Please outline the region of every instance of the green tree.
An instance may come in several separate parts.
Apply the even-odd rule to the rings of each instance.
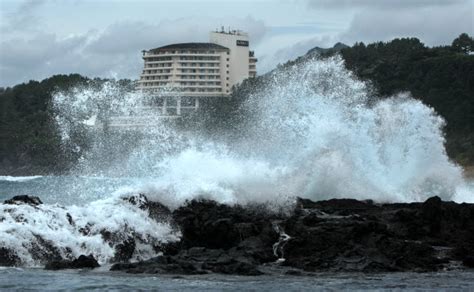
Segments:
[[[457,52],[467,54],[470,52],[474,52],[474,39],[471,37],[466,33],[462,33],[461,35],[452,42],[452,48]]]

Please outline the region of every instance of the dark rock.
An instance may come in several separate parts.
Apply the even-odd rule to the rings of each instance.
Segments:
[[[164,220],[177,227],[182,233],[181,241],[164,244],[152,243],[153,249],[163,255],[135,263],[126,263],[132,258],[137,244],[151,244],[136,234],[121,234],[105,230],[100,231],[103,240],[115,248],[114,264],[110,270],[133,273],[181,274],[185,275],[209,273],[248,275],[261,275],[260,266],[277,261],[281,269],[289,269],[287,274],[296,273],[339,271],[350,272],[433,271],[444,269],[450,261],[463,261],[465,267],[472,267],[472,256],[474,252],[474,205],[445,202],[436,196],[421,203],[401,203],[377,205],[370,201],[359,201],[351,199],[338,199],[316,202],[305,199],[298,199],[294,210],[280,213],[270,212],[260,206],[230,206],[207,200],[194,200],[171,212],[160,203],[152,202],[142,195],[123,198],[129,203],[149,212],[149,216],[160,221]],[[38,240],[39,250],[48,251],[40,257],[51,259],[47,269],[71,268],[78,265],[74,261],[56,260],[60,253],[51,248],[49,242]],[[85,235],[90,234],[93,229],[89,223],[78,230]],[[73,219],[68,217],[69,224],[74,224]],[[439,247],[446,252],[440,256]]]
[[[160,256],[149,260],[131,264],[125,263],[114,264],[111,268],[111,271],[125,271],[129,273],[176,274],[185,274],[189,275],[194,274],[217,273],[241,275],[259,275],[263,273],[258,270],[256,263],[251,259],[245,257],[243,253],[239,253],[240,257],[233,255],[221,249],[209,249],[202,247],[194,247],[187,250],[183,250],[179,254],[172,256]]]
[[[0,247],[0,266],[16,266],[20,265],[21,261],[20,259],[13,250],[4,247]]]
[[[131,237],[128,238],[121,243],[115,246],[115,253],[113,261],[116,262],[122,262],[127,261],[131,259],[135,250],[136,245],[135,240]]]
[[[93,255],[86,256],[84,255],[80,255],[77,259],[70,261],[67,260],[53,261],[46,264],[45,269],[49,270],[72,269],[79,269],[88,268],[92,269],[100,266],[96,260],[93,256]]]
[[[238,218],[232,216],[236,210],[229,206],[217,203],[213,201],[192,201],[187,205],[178,209],[173,212],[174,221],[178,224],[182,233],[182,240],[185,247],[201,246],[211,248],[229,248],[236,244],[239,240],[240,234],[237,228],[234,224]]]
[[[212,272],[217,273],[228,274],[248,276],[256,276],[264,274],[260,271],[259,271],[256,265],[244,262],[233,262],[231,263],[225,264],[221,264],[213,265],[210,269]]]
[[[464,266],[471,268],[474,268],[474,256],[466,256],[463,260],[462,262]]]
[[[55,246],[53,242],[46,240],[41,236],[37,234],[34,235],[35,240],[30,243],[28,250],[30,254],[35,261],[42,262],[47,262],[58,261],[62,260],[61,251]]]
[[[15,196],[12,198],[4,201],[4,204],[15,204],[17,205],[22,204],[26,204],[30,205],[35,206],[42,204],[42,202],[39,197],[26,195],[18,195],[20,196]]]
[[[285,275],[297,276],[301,276],[304,274],[300,271],[302,270],[295,270],[291,269],[293,270],[289,270],[285,272]]]
[[[158,202],[150,201],[148,199],[144,194],[139,194],[137,195],[123,198],[124,200],[129,202],[130,204],[138,206],[141,210],[148,210],[150,217],[158,221],[163,221],[171,217],[171,212],[169,208]]]
[[[69,214],[71,213],[67,213],[66,216],[68,221],[70,225],[75,226],[75,224],[74,220],[73,220],[71,215]]]
[[[236,246],[247,237],[259,235],[262,241],[267,245],[268,250],[278,237],[276,233],[272,230],[270,221],[280,215],[274,214],[270,214],[261,210],[249,208],[245,208],[241,206],[230,206],[210,201],[202,200],[200,201],[191,201],[186,205],[177,209],[173,213],[173,218],[182,233],[182,248],[189,248],[195,246],[200,246],[210,248],[218,248],[227,249]]]

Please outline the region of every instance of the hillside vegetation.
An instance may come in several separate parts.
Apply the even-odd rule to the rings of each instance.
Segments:
[[[474,54],[474,40],[466,34],[461,34],[450,46],[436,47],[428,47],[415,38],[395,39],[389,42],[380,42],[369,44],[357,43],[350,47],[341,44],[329,49],[315,48],[297,59],[278,66],[275,70],[283,70],[287,67],[302,62],[317,55],[324,58],[339,53],[343,58],[348,69],[352,70],[360,79],[370,81],[378,98],[384,98],[403,91],[409,91],[416,98],[435,109],[447,122],[445,127],[447,152],[452,159],[464,165],[474,165]],[[51,107],[52,94],[57,91],[66,91],[78,86],[97,86],[103,83],[104,79],[91,79],[75,74],[69,75],[57,75],[39,82],[33,81],[0,90],[0,172],[7,174],[21,174],[43,172],[64,172],[77,160],[79,154],[62,147],[58,130],[55,124]],[[244,81],[229,98],[203,100],[201,112],[184,120],[199,124],[211,134],[220,131],[230,132],[237,131],[243,117],[239,105],[246,100],[250,93],[261,90],[270,76],[266,74]],[[120,84],[132,84],[131,80],[120,80]]]

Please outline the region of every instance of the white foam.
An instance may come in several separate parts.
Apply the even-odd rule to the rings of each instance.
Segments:
[[[316,200],[343,197],[403,202],[422,201],[431,196],[436,195],[448,200],[472,200],[473,190],[463,181],[461,168],[448,159],[444,147],[443,120],[430,108],[405,93],[381,100],[371,95],[367,84],[358,80],[346,69],[340,56],[324,60],[313,60],[272,74],[264,89],[250,96],[241,109],[246,114],[244,123],[239,126],[239,136],[228,142],[216,133],[212,138],[179,131],[160,120],[152,121],[155,125],[133,134],[94,132],[89,136],[92,146],[90,151],[84,151],[77,172],[82,175],[123,176],[140,178],[121,189],[118,193],[141,192],[174,208],[189,199],[203,196],[228,204],[258,202],[287,202],[289,197],[302,196]],[[137,94],[122,94],[109,84],[102,89],[76,91],[73,95],[59,95],[54,99],[59,111],[57,119],[63,129],[65,140],[71,143],[71,130],[85,119],[98,115],[97,104],[123,114],[130,112],[139,116],[144,97]],[[114,94],[120,94],[118,98],[110,98]]]
[[[90,202],[79,207],[73,197],[68,207],[47,204],[34,207],[23,205],[0,205],[0,216],[5,217],[0,224],[0,245],[15,249],[26,265],[37,265],[28,250],[37,240],[35,234],[53,243],[65,256],[69,247],[73,256],[91,253],[103,263],[109,261],[113,254],[113,249],[99,234],[104,229],[124,238],[131,233],[141,237],[143,242],[137,245],[135,258],[147,258],[156,254],[152,249],[153,243],[178,240],[179,235],[165,222],[155,222],[142,210],[123,201],[119,196],[142,193],[175,209],[187,200],[202,197],[228,204],[242,204],[263,203],[269,206],[283,206],[299,195],[314,200],[336,198],[372,199],[381,202],[401,202],[422,201],[433,195],[459,202],[474,202],[474,186],[463,179],[461,168],[448,159],[444,147],[443,120],[431,109],[406,93],[376,101],[365,83],[359,81],[345,68],[341,58],[337,57],[322,61],[316,60],[273,74],[263,90],[251,96],[240,110],[246,114],[238,134],[227,140],[216,133],[213,137],[180,131],[159,119],[148,121],[154,126],[136,132],[128,131],[108,133],[99,128],[84,129],[84,122],[96,117],[98,122],[104,122],[113,112],[131,116],[140,115],[144,97],[137,93],[124,93],[109,82],[102,88],[83,88],[67,93],[57,93],[53,100],[64,145],[77,152],[81,157],[73,175],[100,179],[118,186],[113,194],[104,194],[105,199],[97,201],[96,189],[93,193],[87,184],[74,184],[75,191],[82,189],[80,200]],[[21,181],[39,178],[35,177],[0,177],[4,180]],[[78,230],[90,223],[92,227],[89,234],[85,235]],[[67,212],[73,217],[75,227],[67,221]],[[81,147],[85,138],[90,144],[88,148]],[[79,140],[75,140],[76,132],[80,133]],[[16,222],[22,218],[27,221],[21,223]]]
[[[32,180],[37,179],[42,177],[44,176],[0,176],[0,181],[18,182],[23,182]]]
[[[57,248],[62,257],[77,257],[82,254],[92,254],[101,264],[106,263],[114,256],[114,246],[103,239],[101,232],[106,231],[112,232],[113,236],[126,240],[128,236],[134,236],[148,244],[138,245],[134,255],[134,260],[151,258],[155,253],[151,246],[179,240],[180,233],[173,230],[167,222],[157,222],[150,218],[146,212],[117,197],[112,197],[107,199],[95,201],[83,206],[74,206],[65,207],[58,205],[50,205],[44,204],[36,206],[22,205],[0,205],[0,213],[3,217],[0,226],[0,246],[14,250],[21,259],[24,266],[39,266],[43,264],[42,259],[34,259],[30,250],[39,240],[37,235]],[[87,227],[89,231],[85,234],[79,229]],[[68,213],[74,222],[72,225],[67,218]]]

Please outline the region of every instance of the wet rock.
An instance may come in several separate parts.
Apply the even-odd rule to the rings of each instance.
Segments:
[[[68,213],[67,212],[66,217],[70,225],[75,226],[75,223],[70,213]]]
[[[4,247],[0,247],[0,266],[16,266],[20,265],[21,261],[20,259],[13,250]]]
[[[173,218],[180,228],[182,235],[182,241],[185,247],[201,246],[211,248],[230,248],[238,242],[239,238],[239,233],[235,225],[235,221],[239,219],[234,215],[236,210],[230,206],[219,204],[213,201],[192,201],[187,205],[178,209],[173,212]]]
[[[226,249],[239,245],[239,243],[249,237],[258,235],[263,242],[271,249],[271,244],[276,240],[277,236],[271,227],[271,221],[275,218],[280,218],[278,214],[272,214],[258,209],[246,208],[239,206],[230,206],[217,203],[213,201],[202,200],[198,201],[194,200],[184,206],[179,208],[173,212],[173,220],[182,232],[182,240],[183,248],[189,248],[195,246]]]
[[[30,243],[28,250],[31,256],[35,261],[42,262],[47,262],[58,261],[62,260],[61,251],[55,246],[53,242],[46,240],[41,236],[37,234],[34,235],[35,240]]]
[[[94,255],[84,256],[86,255],[81,255],[76,259],[71,261],[67,260],[53,261],[46,264],[45,269],[49,270],[72,269],[80,269],[87,268],[92,269],[100,266],[97,261],[93,256]]]
[[[135,240],[131,237],[128,238],[121,243],[115,246],[115,254],[113,260],[115,262],[125,262],[131,259],[135,250],[136,245]]]
[[[474,205],[445,202],[436,196],[421,203],[374,204],[370,201],[359,201],[351,199],[337,199],[315,202],[305,199],[298,199],[296,205],[284,213],[271,212],[260,206],[229,206],[206,200],[193,200],[172,212],[160,203],[149,201],[143,194],[123,199],[128,203],[147,211],[150,217],[160,222],[164,220],[181,231],[181,241],[164,244],[152,242],[138,234],[117,232],[104,229],[99,232],[103,241],[115,248],[112,270],[134,273],[192,274],[213,273],[248,275],[260,275],[264,266],[279,266],[285,269],[295,269],[301,273],[334,271],[353,272],[432,271],[443,269],[452,261],[462,261],[466,268],[473,266],[474,242]],[[36,241],[30,243],[32,257],[41,262],[48,262],[46,269],[53,269],[94,267],[98,265],[92,256],[71,260],[64,249],[58,250],[53,243],[36,236]],[[163,255],[144,261],[129,263],[138,244],[147,244]],[[0,247],[0,265],[16,265],[21,261],[13,251]],[[89,223],[79,226],[68,213],[65,219],[85,236],[98,231]],[[15,203],[35,202],[28,199],[13,199],[10,203]],[[15,214],[17,223],[25,222],[21,214]],[[439,247],[446,251],[440,256]]]
[[[151,201],[143,194],[138,194],[138,195],[122,198],[131,204],[139,207],[140,209],[148,211],[150,217],[158,221],[163,221],[169,219],[171,216],[171,212],[169,208],[162,204],[158,202]]]
[[[26,195],[18,195],[20,196],[15,196],[12,198],[4,201],[4,204],[15,204],[17,205],[22,204],[26,204],[30,205],[35,206],[42,204],[42,202],[39,197]]]
[[[172,256],[160,256],[149,260],[136,263],[119,263],[112,266],[110,271],[125,271],[129,273],[175,274],[187,274],[185,275],[195,274],[216,273],[242,275],[259,275],[263,273],[258,270],[257,264],[251,258],[242,257],[238,257],[220,249],[208,249],[204,247],[194,247],[187,250],[183,250],[179,254]]]
[[[466,256],[463,260],[462,262],[464,266],[471,268],[474,268],[474,256]]]

